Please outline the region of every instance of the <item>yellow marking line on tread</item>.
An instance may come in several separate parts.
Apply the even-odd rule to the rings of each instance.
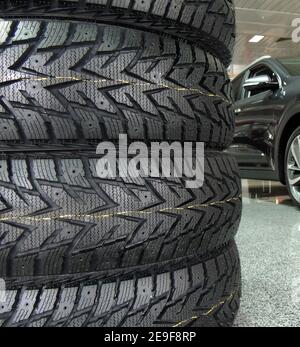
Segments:
[[[212,314],[214,312],[220,307],[224,305],[226,303],[232,300],[232,299],[236,293],[236,291],[234,291],[234,292],[230,294],[230,296],[211,307],[208,311],[204,313],[199,316],[193,316],[192,318],[185,320],[182,321],[171,327],[173,327],[174,328],[182,326],[187,323],[191,322],[198,319],[202,316],[208,316]]]
[[[177,324],[173,326],[172,327],[174,328],[179,327],[185,324],[194,321],[192,320],[196,320],[200,317],[195,316],[190,319],[185,320],[180,322]]]
[[[64,215],[53,218],[51,217],[40,218],[30,217],[25,217],[27,216],[22,217],[16,216],[0,218],[0,222],[10,221],[17,220],[24,220],[40,222],[45,221],[69,219],[80,218],[103,219],[120,216],[148,215],[156,213],[161,213],[175,211],[173,212],[179,211],[195,209],[200,208],[204,208],[212,206],[221,205],[242,199],[242,195],[234,198],[228,199],[221,201],[217,201],[207,204],[201,204],[191,205],[184,207],[177,208],[173,207],[158,210],[150,211],[127,211],[117,212],[109,214],[95,215],[80,214],[70,215]]]
[[[76,81],[80,82],[93,83],[98,84],[96,83],[114,82],[127,84],[133,86],[155,86],[177,91],[189,92],[193,92],[197,94],[209,97],[216,98],[220,99],[227,103],[232,104],[232,102],[224,97],[220,95],[212,93],[206,93],[199,89],[195,88],[174,87],[161,83],[156,84],[148,82],[140,83],[119,79],[121,80],[101,79],[82,79],[77,77],[67,76],[57,76],[53,77],[41,77],[33,78],[27,77],[19,78],[23,81],[34,81],[38,82],[45,81],[65,80]],[[16,80],[0,80],[0,83],[12,82]]]

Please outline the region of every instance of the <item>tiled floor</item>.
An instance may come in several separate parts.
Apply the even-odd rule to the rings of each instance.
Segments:
[[[300,326],[300,210],[295,207],[288,196],[286,188],[277,183],[258,181],[243,181],[244,208],[242,221],[237,240],[240,251],[243,275],[243,295],[240,312],[236,322],[236,326]]]

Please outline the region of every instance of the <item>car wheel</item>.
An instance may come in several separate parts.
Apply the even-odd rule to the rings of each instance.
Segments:
[[[300,207],[300,128],[299,126],[291,136],[288,142],[285,159],[286,166],[286,180],[288,189],[291,196],[294,202]]]

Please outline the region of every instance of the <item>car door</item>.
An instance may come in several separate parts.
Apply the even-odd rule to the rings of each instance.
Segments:
[[[271,159],[272,157],[274,134],[274,111],[278,102],[278,92],[272,88],[268,89],[261,89],[248,91],[244,87],[245,81],[252,78],[263,76],[268,76],[275,83],[280,84],[280,76],[268,66],[264,64],[259,64],[249,69],[243,74],[243,78],[239,81],[240,85],[234,85],[236,97],[235,107],[236,119],[236,129],[232,149],[237,157],[240,167],[243,168],[273,170],[274,164]]]

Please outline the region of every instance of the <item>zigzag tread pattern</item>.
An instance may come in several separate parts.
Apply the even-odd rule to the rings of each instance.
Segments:
[[[224,153],[206,151],[204,183],[200,189],[186,189],[186,179],[172,178],[138,178],[99,179],[97,168],[98,156],[87,153],[81,155],[72,153],[19,155],[6,155],[0,162],[0,276],[22,276],[55,275],[96,271],[106,269],[123,268],[166,261],[196,254],[205,254],[219,248],[233,239],[237,231],[241,215],[241,189],[237,165],[234,159]]]
[[[13,17],[14,16],[38,17],[47,16],[95,21],[110,24],[117,23],[120,25],[141,29],[166,35],[166,34],[184,39],[210,51],[222,59],[227,67],[230,63],[235,41],[235,12],[232,0],[114,0],[63,0],[65,1],[35,0],[28,1],[22,0],[3,0],[0,5],[0,12],[1,16]]]
[[[6,302],[0,305],[0,326],[7,327],[40,327],[44,326],[73,327],[173,327],[227,327],[232,325],[239,307],[241,292],[241,278],[239,257],[235,244],[231,243],[224,249],[204,259],[197,257],[182,259],[178,262],[173,261],[166,264],[142,269],[138,268],[127,269],[113,273],[82,274],[76,278],[68,276],[13,279],[7,279]]]
[[[88,145],[97,143],[101,140],[117,140],[120,133],[126,133],[131,141],[140,140],[147,142],[156,140],[173,141],[201,141],[214,148],[225,148],[232,142],[234,127],[234,118],[231,83],[226,70],[220,61],[207,52],[182,42],[152,34],[116,27],[112,27],[87,23],[68,23],[60,21],[32,21],[1,21],[0,26],[0,74],[0,147],[3,151],[8,146],[32,146],[49,145],[53,148],[66,144]]]

